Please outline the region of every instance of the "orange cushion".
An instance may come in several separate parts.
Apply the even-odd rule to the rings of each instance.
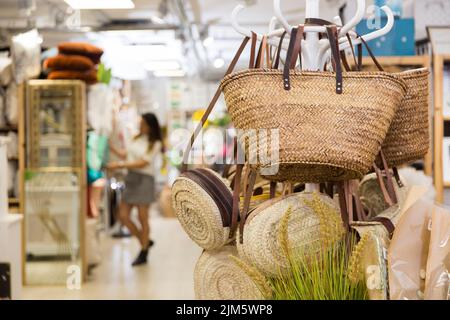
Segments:
[[[60,54],[49,58],[44,61],[44,68],[54,69],[55,70],[68,70],[85,71],[93,69],[95,65],[92,60],[84,56],[76,55],[64,55]]]
[[[97,82],[97,71],[96,69],[93,69],[86,71],[62,70],[56,70],[49,73],[47,78],[50,79],[76,79],[85,81],[88,84],[93,84]]]
[[[88,57],[96,64],[100,62],[100,59],[103,54],[103,50],[100,48],[85,42],[62,42],[58,46],[59,53],[73,55],[80,55]]]

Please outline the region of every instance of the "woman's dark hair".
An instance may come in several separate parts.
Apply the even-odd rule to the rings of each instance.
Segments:
[[[150,144],[150,149],[156,141],[160,141],[162,146],[161,151],[164,152],[164,148],[163,144],[162,133],[157,117],[152,113],[146,113],[142,115],[142,118],[149,127],[150,129],[150,133],[149,131],[148,137]]]

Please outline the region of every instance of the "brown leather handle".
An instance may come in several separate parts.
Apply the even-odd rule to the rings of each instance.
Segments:
[[[304,26],[302,25],[297,28],[293,28],[291,32],[291,37],[288,49],[283,75],[284,89],[289,91],[291,87],[290,82],[290,69],[294,68],[296,64],[297,55],[301,56],[301,43],[303,36]],[[332,60],[334,68],[336,75],[336,94],[342,94],[343,90],[343,79],[341,61],[340,50],[339,52],[338,34],[336,25],[328,25],[326,27],[328,38],[330,42],[330,46],[332,53]]]
[[[367,43],[361,35],[357,34],[358,38],[362,42],[357,45],[358,49],[358,61],[356,61],[356,57],[353,44],[352,43],[351,37],[347,32],[346,36],[350,44],[350,49],[351,47],[353,57],[355,61],[355,65],[358,71],[360,71],[362,67],[362,45],[364,45],[368,53],[377,67],[381,71],[385,71],[381,65],[378,61],[370,48]],[[306,18],[305,21],[305,25],[315,25],[320,26],[335,25],[338,27],[343,27],[328,21],[322,19],[314,18]],[[346,59],[344,52],[341,51],[342,61],[347,71],[350,71],[350,68]]]
[[[333,65],[336,75],[336,94],[342,94],[343,90],[343,79],[341,61],[341,57],[339,48],[338,33],[336,25],[326,26],[328,38],[330,42],[330,47],[332,55],[332,61]]]
[[[374,162],[374,169],[378,179],[380,187],[386,202],[390,206],[391,206],[399,202],[398,201],[393,181],[394,179],[383,152],[384,151],[380,150],[379,157],[383,166],[383,170],[380,170]],[[386,177],[386,185],[384,182],[384,177]]]
[[[190,152],[195,141],[197,137],[201,131],[205,123],[217,102],[221,94],[220,86],[216,91],[214,96],[211,101],[201,119],[200,122],[194,131],[187,146],[183,155],[182,165],[181,172],[185,172],[188,167],[188,161]],[[238,50],[230,64],[224,76],[230,74],[234,69],[236,65],[250,38],[246,37],[241,44]],[[252,41],[252,48],[254,42],[254,47],[256,47],[256,41]],[[254,52],[252,50],[253,54],[254,56]],[[252,60],[249,61],[252,63]]]
[[[186,177],[194,181],[199,185],[205,190],[213,200],[219,210],[221,217],[223,226],[233,228],[232,217],[229,216],[232,211],[232,196],[230,193],[227,197],[229,190],[225,188],[221,188],[221,182],[217,181],[217,177],[213,176],[211,173],[206,170],[200,169],[183,172],[182,176]]]
[[[284,89],[286,90],[290,90],[291,86],[290,85],[290,69],[295,43],[298,39],[298,29],[296,28],[292,28],[291,32],[291,36],[288,49],[284,68],[283,73]]]
[[[238,225],[240,201],[240,184],[243,167],[243,165],[241,164],[237,164],[236,171],[234,179],[233,196],[232,210],[231,225],[230,231],[229,238],[233,238],[237,229]]]
[[[263,36],[261,42],[260,46],[256,60],[255,68],[262,68],[264,63],[264,58],[266,58],[266,63],[267,67],[270,67],[270,55],[269,48],[267,42],[267,36]]]
[[[302,51],[301,49],[301,45],[304,38],[304,25],[299,25],[297,31],[297,38],[296,36],[295,42],[292,53],[292,57],[290,63],[290,69],[294,69],[296,67],[297,61],[297,57],[300,61],[300,67],[302,62],[301,55]]]
[[[253,190],[255,185],[257,174],[255,170],[249,166],[246,175],[244,187],[244,197],[243,206],[242,210],[240,214],[239,229],[239,240],[242,245],[243,242],[243,235],[245,223],[248,215],[250,206],[251,198],[253,194]]]
[[[276,56],[274,62],[274,63],[272,66],[273,69],[278,69],[279,67],[280,58],[281,54],[282,46],[284,39],[287,33],[288,32],[284,31],[280,38],[279,44],[277,49]]]

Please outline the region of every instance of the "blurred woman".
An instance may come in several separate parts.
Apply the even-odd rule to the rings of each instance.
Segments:
[[[162,136],[160,126],[156,117],[153,113],[145,113],[141,118],[139,134],[128,144],[126,154],[126,160],[109,163],[107,168],[111,170],[124,169],[128,170],[125,180],[125,189],[120,206],[120,220],[140,242],[141,250],[132,264],[134,266],[141,265],[147,263],[148,251],[154,242],[150,239],[149,212],[150,206],[155,199],[155,164],[163,149]],[[133,207],[137,207],[141,228],[139,229],[133,222],[130,217],[131,211]]]

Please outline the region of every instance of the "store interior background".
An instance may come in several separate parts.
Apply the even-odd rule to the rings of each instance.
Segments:
[[[15,177],[13,190],[9,197],[9,212],[25,217],[9,229],[12,240],[4,244],[0,233],[0,253],[14,261],[11,266],[14,277],[15,298],[43,299],[102,298],[109,299],[194,299],[193,269],[201,250],[189,240],[171,211],[167,196],[171,184],[180,172],[175,164],[180,158],[180,139],[193,129],[214,93],[243,37],[232,28],[230,18],[232,10],[240,3],[248,6],[239,16],[241,25],[260,33],[268,32],[268,23],[273,15],[273,0],[226,1],[220,0],[133,0],[134,9],[75,10],[63,0],[0,0],[0,48],[8,48],[12,35],[35,28],[39,31],[43,54],[49,54],[62,41],[85,41],[103,49],[102,63],[113,72],[109,87],[115,106],[97,110],[96,115],[111,120],[113,109],[120,110],[124,104],[128,112],[123,113],[130,135],[137,129],[137,115],[147,112],[154,112],[165,129],[166,155],[167,165],[157,178],[158,201],[151,208],[151,232],[156,244],[150,253],[150,259],[147,266],[132,269],[131,262],[139,248],[137,242],[131,238],[118,239],[110,237],[116,230],[108,203],[107,190],[111,185],[106,186],[100,205],[100,214],[96,219],[89,218],[85,211],[83,219],[77,219],[79,213],[69,201],[75,201],[80,208],[87,208],[86,189],[82,185],[74,199],[56,204],[72,222],[67,222],[78,236],[79,254],[68,261],[53,259],[35,261],[28,249],[31,245],[29,236],[39,224],[28,217],[26,212],[33,203],[27,202],[25,188],[20,186],[20,179]],[[356,11],[356,0],[320,0],[321,18],[330,20],[339,13],[345,22]],[[283,0],[282,5],[285,16],[293,26],[304,20],[305,0]],[[224,103],[221,99],[214,112],[212,128],[224,130],[230,126]],[[68,266],[74,264],[82,268],[83,282],[80,289],[67,287]],[[415,8],[417,1],[411,1],[402,14],[417,21],[427,20]],[[212,132],[205,153],[212,160],[219,152]],[[424,40],[428,37],[425,27],[416,23],[415,40]],[[436,24],[450,25],[450,12],[444,12],[443,16],[436,20]],[[8,159],[20,163],[8,166],[18,171],[21,160],[25,171],[28,159],[22,154],[23,160]],[[249,58],[245,53],[237,68],[245,68]],[[58,256],[61,244],[53,244],[53,255]],[[450,194],[445,189],[444,203],[450,204]],[[423,55],[431,58],[432,50],[426,48]],[[53,241],[49,235],[42,235],[42,241]],[[28,100],[24,96],[24,110],[28,110]],[[2,136],[10,132],[5,128],[0,128]],[[448,186],[442,178],[443,189]],[[88,114],[90,106],[88,101],[86,106]],[[24,133],[25,144],[29,137]],[[431,46],[425,40],[425,48]],[[429,161],[434,162],[431,153]],[[19,235],[13,233],[15,227]]]

